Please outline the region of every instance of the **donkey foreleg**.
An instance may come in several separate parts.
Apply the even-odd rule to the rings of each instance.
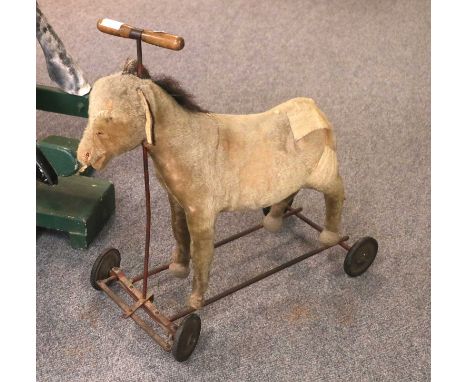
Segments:
[[[201,210],[204,212],[198,213],[187,213],[187,221],[191,239],[190,250],[192,261],[193,271],[193,277],[192,292],[188,302],[191,307],[198,309],[202,307],[204,303],[204,294],[208,287],[209,275],[214,252],[214,232],[215,214],[210,214],[202,206]]]
[[[169,201],[171,209],[171,223],[174,237],[176,241],[176,248],[173,253],[172,258],[172,262],[169,266],[170,271],[175,277],[184,278],[188,276],[190,271],[189,265],[190,261],[190,236],[187,224],[185,212],[184,210],[173,197],[169,193]]]

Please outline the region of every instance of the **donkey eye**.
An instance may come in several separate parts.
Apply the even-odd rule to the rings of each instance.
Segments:
[[[95,134],[99,135],[103,135],[103,132],[99,131]]]

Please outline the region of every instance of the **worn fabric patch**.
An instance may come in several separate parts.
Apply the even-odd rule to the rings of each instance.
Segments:
[[[295,141],[298,141],[315,130],[327,128],[331,127],[327,119],[320,111],[313,100],[308,98],[296,98],[279,105],[272,109],[276,114],[283,113],[287,115]]]

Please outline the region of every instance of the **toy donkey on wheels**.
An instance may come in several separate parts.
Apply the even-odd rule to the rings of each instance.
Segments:
[[[274,233],[281,228],[284,213],[295,194],[302,188],[312,188],[324,194],[326,211],[325,228],[320,235],[320,242],[328,246],[340,242],[339,228],[344,197],[344,188],[338,169],[335,138],[331,125],[312,99],[304,98],[292,99],[262,113],[246,115],[230,115],[209,113],[198,107],[176,82],[168,78],[151,79],[145,68],[143,79],[136,76],[136,61],[126,62],[123,71],[100,79],[94,85],[90,95],[88,124],[78,148],[78,159],[83,165],[101,169],[114,157],[137,147],[144,141],[154,164],[158,180],[168,193],[172,214],[172,228],[177,245],[169,269],[176,277],[188,277],[190,260],[193,265],[193,287],[188,304],[195,309],[203,307],[214,250],[214,230],[217,214],[226,211],[271,207],[263,222],[265,228]]]

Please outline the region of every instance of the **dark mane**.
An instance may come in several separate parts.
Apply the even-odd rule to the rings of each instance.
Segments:
[[[198,112],[202,112],[206,113],[208,111],[199,106],[194,100],[194,96],[183,88],[178,81],[169,76],[159,75],[152,78],[153,82],[159,86],[175,99],[177,103],[186,109],[191,111]]]
[[[172,96],[177,103],[184,108],[190,111],[197,112],[209,112],[197,104],[194,99],[194,96],[183,88],[178,81],[171,77],[163,75],[151,76],[146,68],[143,65],[142,78],[146,79],[150,79],[170,95]],[[133,59],[127,59],[122,72],[123,75],[131,74],[132,75],[137,75],[137,61]]]

